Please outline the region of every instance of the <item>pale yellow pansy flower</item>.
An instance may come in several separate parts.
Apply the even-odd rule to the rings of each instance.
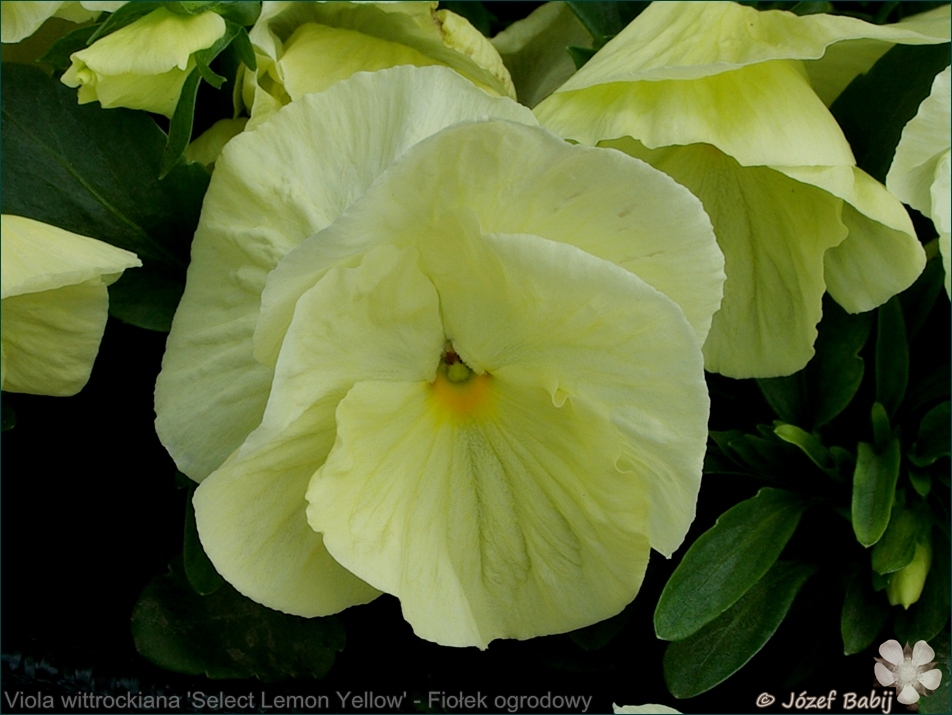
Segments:
[[[83,0],[78,2],[70,1],[17,1],[13,2],[5,0],[0,3],[0,40],[4,43],[14,43],[19,42],[34,34],[46,20],[55,17],[78,23],[96,19],[102,11],[114,12],[126,2],[98,2]]]
[[[164,8],[159,8],[97,41],[90,46],[71,55],[72,63],[60,80],[69,87],[79,87],[78,98],[80,105],[98,100],[103,108],[124,107],[149,111],[171,118],[177,105],[185,81],[195,66],[194,53],[210,47],[225,34],[226,26],[222,17],[213,11],[193,15],[178,15]]]
[[[819,63],[813,73],[823,76],[822,61],[831,44],[874,38],[878,42],[938,43],[946,40],[905,25],[878,27],[852,18],[823,15],[800,17],[781,11],[762,12],[730,2],[691,3],[665,2],[651,5],[535,111],[543,125],[571,140],[614,147],[653,164],[696,193],[710,215],[726,262],[727,282],[722,306],[704,348],[707,369],[733,377],[768,377],[794,373],[811,358],[825,290],[849,312],[869,311],[910,285],[922,270],[926,259],[905,209],[880,184],[857,168],[846,138],[810,82],[809,62]],[[841,55],[830,63],[830,81],[823,91],[828,98],[841,90],[856,65],[848,67]]]
[[[590,47],[593,41],[592,36],[565,2],[547,2],[536,9],[524,19],[518,20],[492,38],[492,42],[498,51],[511,75],[519,102],[532,108],[556,89],[576,71],[575,64],[567,50],[569,46]]]
[[[939,236],[939,247],[945,271],[945,286],[947,295],[952,295],[950,260],[952,256],[952,175],[952,139],[952,93],[950,89],[952,70],[948,67],[934,79],[930,95],[921,104],[916,115],[904,128],[886,179],[886,184],[890,191],[904,202],[932,219]]]
[[[257,21],[249,34],[255,50],[257,71],[243,70],[242,97],[250,116],[249,129],[269,117],[282,106],[308,93],[319,91],[359,71],[372,71],[400,65],[442,65],[450,67],[493,94],[515,97],[510,76],[497,52],[489,41],[465,19],[445,9],[437,10],[437,2],[266,2]]]
[[[72,233],[51,225],[19,216],[3,214],[0,218],[0,285],[2,370],[0,374],[0,385],[4,391],[59,396],[76,394],[88,381],[105,327],[108,308],[107,286],[117,280],[125,269],[142,265],[134,254],[94,239]]]
[[[650,548],[670,556],[693,519],[706,437],[708,405],[700,347],[720,298],[723,264],[709,222],[696,198],[661,173],[620,153],[570,145],[538,127],[528,108],[484,92],[447,67],[398,67],[354,75],[322,92],[308,94],[227,144],[218,160],[194,240],[185,293],[176,314],[156,387],[157,432],[181,470],[200,483],[194,498],[200,540],[218,571],[244,595],[275,609],[304,616],[325,615],[389,592],[397,597],[416,634],[442,644],[484,646],[494,638],[525,638],[577,628],[619,612],[639,590]]]

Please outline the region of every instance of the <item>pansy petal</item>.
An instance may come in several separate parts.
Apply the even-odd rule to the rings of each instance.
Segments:
[[[930,95],[920,105],[916,115],[908,122],[904,128],[886,179],[886,184],[890,191],[901,200],[927,216],[931,216],[933,203],[930,193],[940,163],[952,144],[950,129],[952,125],[952,68],[947,68],[934,79]]]
[[[424,239],[438,241],[447,233],[442,223],[455,208],[471,213],[481,231],[533,235],[574,245],[631,271],[679,304],[701,340],[706,336],[712,316],[720,304],[723,259],[713,237],[709,220],[695,197],[666,176],[618,152],[570,145],[542,130],[502,121],[455,126],[421,142],[387,170],[376,184],[330,228],[289,255],[271,276],[264,297],[262,316],[256,336],[259,360],[272,362],[298,296],[332,264],[381,240],[414,245]],[[656,212],[657,205],[679,206],[677,211]]]
[[[323,92],[302,98],[253,131],[246,131],[228,143],[219,159],[204,202],[202,220],[195,236],[185,293],[175,316],[156,390],[156,425],[163,442],[182,471],[198,481],[219,466],[261,420],[270,385],[272,370],[254,361],[252,339],[265,281],[280,259],[305,239],[325,227],[372,184],[389,163],[422,138],[449,125],[474,116],[498,116],[535,122],[528,110],[508,100],[491,97],[448,69],[399,67],[374,73],[361,73]],[[299,294],[315,282],[309,274]]]
[[[624,270],[571,247],[529,235],[490,234],[482,241],[471,233],[469,241],[434,242],[421,248],[421,264],[439,292],[446,335],[462,359],[479,373],[487,372],[518,384],[543,387],[557,406],[569,398],[584,401],[602,411],[620,432],[621,446],[619,468],[638,472],[653,504],[648,530],[651,546],[668,557],[681,543],[694,514],[701,455],[696,446],[705,440],[707,405],[696,344],[677,308]],[[465,227],[453,228],[456,236],[466,235]]]
[[[880,645],[879,650],[880,655],[887,661],[893,665],[898,666],[902,664],[905,658],[902,647],[896,639],[890,639]]]
[[[677,80],[638,82],[615,81],[572,92],[563,88],[536,107],[535,112],[541,124],[561,136],[587,144],[628,136],[635,138],[649,148],[700,143],[712,144],[745,166],[766,165],[801,166],[854,163],[852,152],[836,121],[817,97],[799,68],[794,62],[777,61],[747,66],[685,82]]]
[[[905,705],[909,705],[918,702],[920,698],[919,693],[914,689],[912,685],[905,685],[897,697],[898,702]]]
[[[880,684],[885,687],[892,685],[896,682],[896,676],[894,673],[881,663],[876,663],[874,667],[874,671],[877,679]]]
[[[3,389],[12,392],[65,396],[76,394],[88,381],[106,324],[108,299],[106,286],[100,280],[94,279],[86,282],[57,289],[9,297],[2,300],[3,346],[6,359]]]
[[[117,32],[107,35],[90,46],[73,54],[72,57],[80,61],[95,72],[110,76],[123,74],[150,75],[162,74],[174,68],[186,70],[191,54],[214,44],[225,32],[225,20],[215,12],[206,12],[195,15],[178,15],[164,8],[158,8]]]
[[[823,254],[843,241],[848,231],[839,216],[842,208],[840,200],[814,187],[802,184],[766,167],[743,167],[711,146],[676,147],[651,151],[630,140],[609,143],[651,163],[697,194],[711,218],[726,265],[727,278],[721,309],[714,316],[711,332],[704,346],[706,369],[733,377],[766,377],[790,374],[802,368],[812,355],[816,329],[822,313],[822,296],[825,290]]]
[[[568,91],[614,81],[693,79],[775,60],[819,60],[830,44],[854,39],[877,39],[888,43],[937,44],[949,40],[930,32],[933,26],[900,24],[879,26],[850,17],[822,14],[802,16],[780,11],[762,11],[731,2],[663,2],[652,4],[598,53],[597,62],[589,62],[561,88]]]
[[[16,43],[34,34],[46,20],[50,18],[64,4],[61,0],[52,2],[46,1],[24,2],[3,2],[0,8],[2,15],[0,19],[0,40],[4,43]]]
[[[919,667],[934,660],[935,656],[935,651],[925,640],[920,640],[914,644],[912,655],[912,665]]]
[[[377,596],[378,592],[340,566],[328,553],[321,537],[307,525],[304,496],[309,479],[320,466],[335,441],[334,399],[328,399],[317,403],[284,431],[266,440],[257,440],[253,434],[247,446],[201,484],[193,497],[198,530],[203,547],[218,572],[242,594],[271,608],[296,615],[311,617],[335,613],[349,606],[370,601]]]
[[[942,674],[939,669],[932,669],[918,675],[918,681],[922,686],[929,690],[935,690],[940,686]]]
[[[534,10],[528,16],[513,23],[491,39],[511,74],[519,102],[532,108],[555,90],[577,70],[566,48],[571,46],[586,47],[591,46],[593,39],[566,2],[547,2]]]
[[[638,590],[647,564],[648,543],[639,530],[647,508],[634,476],[617,472],[610,457],[615,441],[598,416],[569,401],[557,408],[544,390],[517,387],[498,380],[492,386],[492,417],[467,423],[448,418],[426,383],[358,383],[338,407],[338,443],[307,491],[309,523],[324,534],[325,544],[338,561],[375,586],[400,597],[404,615],[419,636],[447,645],[484,647],[498,637],[525,638],[577,628],[619,612]]]
[[[264,423],[281,428],[305,410],[308,405],[338,391],[341,397],[355,383],[362,380],[415,381],[432,381],[446,340],[440,317],[440,301],[434,286],[417,268],[417,252],[385,245],[371,250],[362,256],[357,267],[338,266],[332,269],[298,300],[293,320],[284,339]]]
[[[773,167],[800,182],[818,187],[845,201],[842,218],[849,232],[847,239],[827,252],[825,259],[825,275],[829,293],[845,309],[853,313],[871,310],[911,285],[925,267],[925,254],[906,210],[898,200],[877,181],[857,167],[841,166],[837,167]]]

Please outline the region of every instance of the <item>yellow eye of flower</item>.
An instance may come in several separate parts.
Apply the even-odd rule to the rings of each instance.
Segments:
[[[435,401],[448,416],[454,418],[467,418],[483,414],[489,408],[491,399],[491,376],[487,374],[477,374],[464,363],[453,349],[451,343],[447,343],[436,377],[432,385],[432,391]]]

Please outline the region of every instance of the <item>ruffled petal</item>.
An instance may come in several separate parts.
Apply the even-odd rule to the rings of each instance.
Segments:
[[[856,167],[775,167],[784,174],[804,183],[818,187],[845,201],[842,218],[849,232],[847,239],[826,253],[825,260],[825,276],[830,294],[842,307],[853,313],[871,310],[910,286],[921,273],[925,265],[925,254],[906,210],[880,183]]]
[[[578,246],[587,252],[628,269],[679,304],[702,342],[721,300],[722,259],[707,218],[696,198],[669,178],[617,152],[570,145],[537,128],[519,126],[506,122],[490,122],[453,127],[418,144],[385,172],[371,189],[332,227],[304,244],[271,275],[264,297],[261,322],[255,336],[258,359],[272,365],[298,296],[330,266],[383,240],[409,246],[425,239],[439,242],[447,232],[443,222],[464,220],[453,213],[472,214],[480,232],[530,234]],[[658,205],[678,206],[678,211],[656,211]]]
[[[675,80],[640,82],[617,80],[574,91],[566,91],[572,80],[534,110],[542,125],[562,136],[586,144],[629,136],[650,148],[697,143],[712,144],[745,166],[769,165],[776,166],[851,165],[855,162],[849,146],[835,120],[815,94],[797,64],[786,60],[746,66],[688,81]]]
[[[285,430],[264,440],[253,434],[243,449],[202,483],[194,494],[196,520],[202,545],[218,572],[242,594],[271,608],[296,615],[310,617],[335,613],[347,607],[372,600],[378,592],[343,568],[327,553],[321,536],[307,526],[304,493],[310,478],[323,462],[334,443],[336,399],[328,399],[314,404]]]
[[[950,134],[952,123],[952,68],[947,68],[934,79],[930,95],[920,105],[915,117],[908,122],[904,128],[886,179],[886,184],[890,191],[901,200],[927,216],[932,216],[933,201],[931,195],[931,187],[937,176],[938,166],[952,145]]]
[[[0,40],[4,43],[16,43],[34,34],[46,20],[53,16],[64,3],[60,0],[52,2],[46,1],[24,2],[4,2],[0,7],[2,14],[0,18]]]
[[[822,296],[826,288],[824,278],[824,253],[844,241],[848,230],[840,219],[842,201],[814,187],[803,184],[767,167],[743,167],[711,146],[692,146],[650,151],[630,140],[609,143],[646,161],[676,179],[700,198],[712,220],[719,245],[724,254],[727,278],[721,309],[716,313],[704,349],[706,369],[733,377],[766,377],[790,374],[802,368],[812,356],[816,329],[822,313]]]
[[[495,116],[534,123],[531,112],[509,100],[491,97],[448,69],[403,67],[356,75],[322,93],[308,95],[253,131],[246,131],[227,144],[220,157],[204,201],[202,219],[194,239],[185,293],[176,314],[156,388],[156,426],[162,441],[182,471],[198,481],[219,466],[261,420],[270,387],[271,371],[253,358],[253,337],[266,277],[291,249],[335,220],[346,207],[365,192],[391,162],[423,138],[451,124],[474,117]],[[310,274],[299,294],[316,282]],[[336,260],[322,265],[326,271]]]
[[[338,443],[308,490],[308,519],[337,560],[375,586],[400,598],[404,615],[419,636],[446,645],[484,647],[496,637],[526,638],[570,630],[615,614],[638,592],[650,549],[639,528],[647,510],[635,476],[620,474],[612,465],[613,440],[598,416],[571,402],[557,408],[545,391],[522,388],[497,380],[493,385],[492,418],[464,424],[445,417],[428,384],[358,383],[338,407]]]

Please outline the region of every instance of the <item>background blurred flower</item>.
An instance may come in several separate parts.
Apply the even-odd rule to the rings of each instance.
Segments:
[[[78,235],[44,223],[13,215],[1,215],[2,237],[0,241],[2,281],[2,372],[0,383],[4,391],[61,396],[74,395],[88,380],[106,324],[108,306],[107,286],[117,280],[124,270],[142,264],[134,254],[94,239]]]
[[[621,154],[567,144],[536,126],[530,111],[506,98],[493,98],[448,69],[399,67],[355,76],[321,93],[310,94],[228,144],[218,161],[195,239],[185,295],[176,315],[156,389],[157,431],[182,471],[201,483],[194,500],[202,543],[219,572],[245,595],[278,610],[308,616],[328,614],[388,591],[400,598],[405,616],[420,636],[446,644],[483,646],[496,637],[524,638],[576,628],[619,612],[640,587],[650,547],[669,556],[681,542],[693,517],[706,436],[707,402],[699,348],[719,300],[722,260],[700,203],[667,177]]]
[[[292,100],[311,92],[320,91],[358,71],[372,71],[400,65],[446,65],[493,94],[516,97],[509,74],[491,43],[465,19],[445,9],[436,10],[437,2],[269,2],[265,1],[258,21],[249,33],[256,51],[257,71],[244,70],[242,97],[251,117],[249,126],[253,127]]]
[[[935,651],[923,640],[917,641],[912,649],[908,644],[904,648],[897,640],[890,640],[883,643],[879,649],[882,659],[876,658],[877,662],[874,668],[876,677],[880,684],[885,687],[894,686],[898,695],[897,701],[905,705],[919,702],[920,696],[939,687],[941,680],[941,671],[934,667]]]
[[[905,203],[931,218],[939,235],[939,246],[945,271],[945,286],[947,295],[952,295],[950,260],[952,256],[952,175],[952,139],[952,93],[950,89],[951,70],[948,66],[934,80],[930,96],[922,102],[916,116],[905,126],[886,180],[887,188]]]
[[[96,19],[102,11],[114,12],[126,2],[99,2],[84,0],[79,2],[67,1],[40,2],[28,1],[20,1],[12,2],[4,0],[0,5],[1,16],[0,21],[0,39],[4,43],[16,43],[30,36],[39,29],[44,22],[52,17],[56,17],[78,23]]]
[[[161,7],[95,42],[71,56],[72,64],[61,79],[66,86],[79,88],[78,97],[80,105],[98,100],[103,108],[125,107],[158,113],[170,118],[174,112],[184,83],[195,65],[193,53],[210,47],[226,33],[225,20],[215,12],[206,12],[195,15],[179,15]]]
[[[880,184],[858,169],[843,133],[811,85],[802,60],[822,60],[828,47],[838,42],[873,38],[882,42],[936,43],[947,41],[901,25],[878,27],[852,18],[823,15],[798,16],[780,11],[761,12],[733,3],[664,3],[653,3],[535,111],[542,124],[564,137],[584,143],[610,146],[646,160],[692,190],[701,199],[711,217],[726,263],[725,296],[704,348],[707,369],[734,377],[765,377],[789,374],[803,367],[811,357],[825,289],[849,312],[869,311],[912,283],[924,266],[924,255],[906,211]],[[824,93],[833,97],[859,69],[844,62],[842,55],[829,65],[832,78]]]

